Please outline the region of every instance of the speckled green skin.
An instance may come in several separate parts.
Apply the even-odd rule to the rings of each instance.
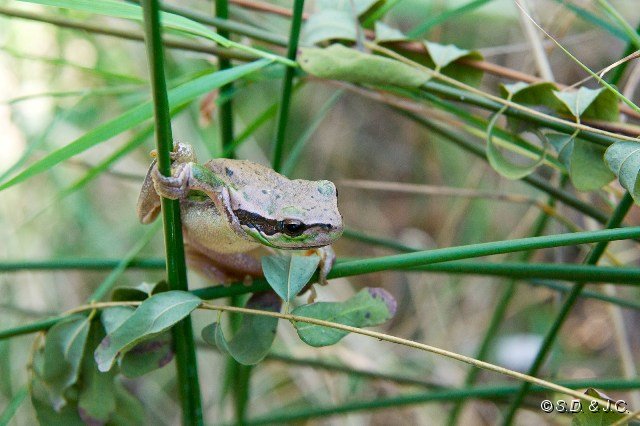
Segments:
[[[209,276],[225,281],[246,275],[261,275],[260,262],[245,253],[262,246],[280,249],[315,249],[329,245],[342,235],[342,219],[337,207],[337,193],[333,183],[325,181],[290,180],[267,167],[246,160],[214,159],[199,165],[190,145],[178,144],[173,155],[172,177],[160,176],[153,162],[143,184],[138,203],[138,216],[143,223],[150,223],[156,218],[160,210],[160,195],[180,201],[184,237],[188,255],[196,261],[198,269],[218,269],[212,272],[204,272]],[[304,231],[298,235],[288,235],[276,226],[284,221],[296,221],[304,225]],[[333,262],[333,254],[329,260],[326,254],[333,251],[328,250],[320,254],[330,266]]]

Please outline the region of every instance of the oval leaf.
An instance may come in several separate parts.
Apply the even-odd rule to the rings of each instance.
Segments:
[[[125,353],[119,361],[120,370],[126,377],[138,377],[156,369],[161,368],[172,360],[174,355],[172,344],[171,336],[169,332],[165,332],[156,336],[142,340]],[[123,306],[117,306],[103,310],[101,317],[102,323],[107,333],[111,333],[116,329],[135,312],[135,308]],[[142,293],[147,294],[146,290],[153,292],[156,286],[144,286],[148,283],[143,283],[142,287],[125,288],[132,291],[131,296],[142,296]]]
[[[121,382],[115,380],[114,384],[114,388],[116,403],[116,409],[109,424],[116,426],[138,425],[149,424],[149,422],[145,415],[145,409],[142,403],[123,386]]]
[[[355,41],[357,36],[356,28],[357,24],[351,13],[347,11],[332,9],[323,9],[311,15],[305,24],[302,31],[302,39],[306,45],[314,45],[322,42],[342,40],[343,41]]]
[[[605,152],[605,148],[585,141],[580,139],[576,139],[571,135],[551,133],[547,133],[546,135],[551,144],[555,148],[558,153],[558,158],[566,167],[573,184],[575,188],[581,191],[590,191],[598,189],[610,182],[615,177],[606,165],[603,159]]]
[[[171,332],[164,332],[156,336],[142,341],[134,346],[123,355],[119,364],[121,373],[127,377],[133,378],[138,377],[165,366],[173,359],[174,355]]]
[[[143,282],[136,286],[132,287],[118,287],[113,290],[111,299],[114,301],[142,301],[155,294],[162,292],[167,291],[168,287],[166,281],[160,281],[155,283],[151,283]]]
[[[274,256],[266,256],[262,257],[262,266],[265,277],[272,288],[282,299],[288,302],[294,298],[310,280],[319,264],[320,258],[318,255],[305,256],[293,254],[284,256],[280,255]]]
[[[125,321],[134,314],[135,308],[128,306],[116,306],[114,307],[110,307],[105,309],[101,312],[100,319],[105,330],[107,334],[111,333],[115,330]]]
[[[501,96],[519,104],[525,105],[533,107],[540,106],[555,110],[561,109],[564,105],[553,93],[557,91],[557,87],[552,82],[542,82],[531,84],[520,82],[512,84],[505,84],[500,86]]]
[[[636,203],[640,203],[640,182],[639,178],[640,172],[640,142],[622,141],[613,144],[605,151],[605,160],[608,166],[618,178],[622,186],[630,192]]]
[[[300,306],[293,311],[294,315],[309,317],[356,327],[374,326],[384,323],[395,315],[396,307],[396,301],[386,290],[379,288],[364,288],[346,302],[321,302]],[[335,344],[349,333],[344,331],[327,327],[296,321],[295,326],[299,336],[305,343],[317,347]]]
[[[471,56],[472,52],[468,50],[458,48],[458,47],[452,44],[446,45],[425,41],[424,43],[431,58],[437,68],[443,68],[455,61],[461,58]]]
[[[401,62],[388,58],[364,53],[335,43],[326,49],[314,48],[301,48],[298,57],[299,64],[304,71],[314,76],[321,78],[347,81],[360,84],[387,85],[409,88],[417,88],[429,80],[430,76],[415,68]]]
[[[580,87],[577,91],[565,92],[559,92],[555,91],[554,94],[566,107],[574,117],[589,118],[608,121],[617,121],[619,114],[618,100],[614,93],[604,88],[596,89],[589,89],[585,87]]]
[[[619,413],[616,404],[617,401],[613,400],[602,393],[590,387],[585,393],[585,395],[610,401],[612,406],[606,412],[604,407],[598,407],[598,410],[594,412],[590,408],[590,403],[583,401],[583,409],[573,415],[571,425],[574,426],[599,426],[610,425],[619,421],[624,417],[624,409],[627,407],[620,407],[623,412]],[[629,424],[626,421],[624,425]]]
[[[239,363],[245,365],[253,365],[258,363],[267,355],[275,338],[278,322],[278,318],[257,315],[243,314],[240,327],[231,340],[226,339],[221,327],[217,322],[204,327],[201,333],[203,338],[207,343],[217,346],[219,350],[231,356]],[[246,305],[247,308],[278,312],[281,305],[280,299],[273,293],[269,291],[255,294],[249,299]]]
[[[409,39],[406,35],[399,30],[391,27],[379,21],[375,21],[375,39],[376,43],[382,44],[387,43],[393,43],[397,42],[408,41]]]
[[[201,304],[201,299],[187,292],[173,290],[153,296],[142,303],[129,318],[124,321],[104,338],[94,353],[94,356],[100,371],[108,371],[112,366],[116,357],[130,349],[142,340],[163,332],[187,316]]]
[[[115,371],[105,372],[105,373],[98,371],[96,363],[91,355],[93,351],[104,337],[105,333],[97,321],[93,321],[88,338],[85,353],[82,362],[82,373],[81,386],[79,390],[78,409],[78,414],[85,424],[90,425],[104,425],[109,421],[116,408],[116,403],[114,393],[114,389]]]
[[[90,326],[88,317],[76,316],[66,320],[62,321],[53,326],[47,333],[43,355],[44,359],[42,373],[42,379],[46,384],[51,404],[57,412],[67,403],[64,397],[65,390],[75,383],[78,379],[83,354]]]

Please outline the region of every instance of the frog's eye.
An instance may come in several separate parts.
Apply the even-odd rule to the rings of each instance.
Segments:
[[[304,231],[305,227],[301,221],[293,219],[287,219],[279,223],[281,229],[286,235],[291,236],[296,236],[300,235]]]

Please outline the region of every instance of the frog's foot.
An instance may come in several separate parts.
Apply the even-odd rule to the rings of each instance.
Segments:
[[[174,149],[169,153],[172,163],[182,163],[197,162],[197,158],[193,149],[191,145],[178,142],[174,142]],[[155,149],[150,152],[151,156],[155,159],[157,159],[157,150]]]
[[[164,198],[175,199],[184,198],[188,194],[192,163],[176,163],[172,168],[172,176],[165,176],[160,173],[156,165],[152,168],[151,175],[156,193]]]
[[[320,258],[318,269],[319,272],[318,281],[319,284],[325,286],[328,282],[327,277],[332,268],[335,261],[336,256],[334,251],[331,246],[326,246],[318,248],[312,249],[306,251],[304,255],[318,255]]]

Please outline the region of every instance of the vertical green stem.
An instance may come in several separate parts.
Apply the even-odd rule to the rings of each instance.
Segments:
[[[173,148],[170,115],[164,71],[164,55],[162,43],[158,0],[143,0],[145,36],[154,103],[155,135],[157,150],[157,161],[159,172],[168,177],[171,172],[170,152]],[[172,328],[176,357],[177,373],[184,425],[203,425],[195,346],[190,316]],[[167,264],[167,272],[169,288],[176,290],[188,291],[179,205],[178,201],[162,198],[162,206]]]
[[[292,84],[295,71],[294,67],[286,67],[285,74],[283,83],[282,98],[278,117],[277,132],[273,150],[273,156],[272,163],[274,170],[279,172],[282,166],[283,148],[289,112],[292,89]],[[295,60],[297,52],[304,4],[304,0],[295,0],[294,4],[287,55],[287,59]]]
[[[0,416],[0,426],[8,425],[11,420],[14,416],[17,411],[28,396],[29,395],[29,391],[27,386],[25,386],[18,391],[18,392],[14,394],[12,398]]]
[[[537,375],[545,360],[562,326],[580,295],[586,283],[576,283],[573,287],[562,306],[550,329],[547,333],[539,350],[527,374],[533,376]],[[618,227],[633,204],[633,200],[629,192],[627,192],[616,208],[607,224],[606,228],[610,229]],[[508,410],[504,420],[505,425],[511,424],[519,407],[530,387],[529,383],[525,381],[521,386],[514,400]],[[601,242],[596,244],[585,260],[584,264],[593,265],[597,263],[607,247],[608,242]]]
[[[228,147],[232,145],[234,138],[233,134],[234,130],[233,110],[231,94],[233,91],[233,83],[224,84],[220,89],[220,97],[226,100],[219,105],[220,132],[223,151],[227,152],[229,158],[234,158],[234,151]],[[228,0],[216,0],[215,7],[216,17],[220,19],[228,19]],[[219,70],[225,70],[232,67],[230,59],[218,56]],[[229,38],[229,31],[219,28],[217,32],[223,37]]]

